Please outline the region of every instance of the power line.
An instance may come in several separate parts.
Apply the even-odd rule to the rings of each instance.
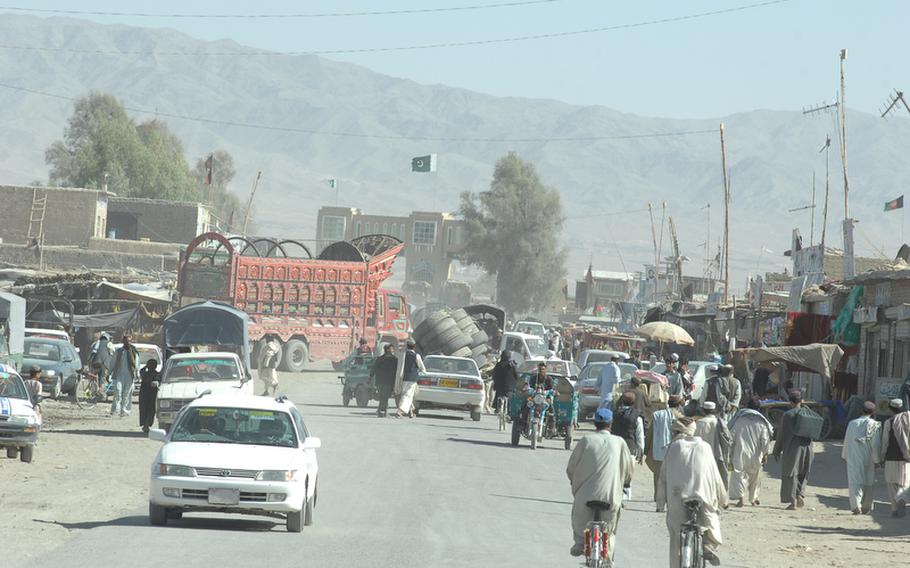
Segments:
[[[626,140],[650,138],[676,137],[714,133],[714,129],[704,130],[690,130],[617,135],[562,137],[494,138],[490,137],[444,137],[400,135],[380,135],[299,128],[213,119],[165,112],[134,107],[124,106],[125,110],[136,113],[146,114],[173,119],[190,121],[207,124],[292,133],[368,139],[424,141],[431,142],[523,143],[574,142],[613,140]],[[17,86],[0,83],[1,88],[69,101],[79,101],[79,98]]]
[[[737,12],[790,2],[792,0],[768,0],[768,1],[679,16],[648,20],[632,23],[577,30],[479,40],[398,46],[359,48],[322,49],[303,51],[268,51],[264,50],[250,51],[215,52],[205,51],[153,51],[85,49],[62,47],[31,46],[0,44],[0,49],[99,55],[156,56],[267,56],[336,55],[437,49],[489,45],[558,38],[614,31],[690,20]]]
[[[0,6],[0,10],[33,13],[82,16],[99,16],[153,18],[216,19],[287,19],[352,17],[402,15],[484,10],[488,9],[509,8],[561,2],[566,0],[518,0],[509,2],[428,8],[419,8],[392,10],[308,13],[261,13],[251,14],[229,13],[222,14],[212,13],[158,13],[78,10],[39,8],[29,8],[9,6]]]

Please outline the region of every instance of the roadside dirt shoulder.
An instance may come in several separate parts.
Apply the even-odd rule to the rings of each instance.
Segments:
[[[33,463],[29,464],[7,458],[5,452],[0,453],[0,531],[3,535],[4,560],[12,559],[12,565],[26,565],[34,555],[62,545],[80,529],[89,529],[117,518],[144,505],[147,501],[149,467],[160,444],[148,440],[140,430],[135,407],[132,416],[122,418],[109,416],[109,405],[99,405],[91,409],[81,409],[71,402],[47,400],[43,404],[44,423]]]

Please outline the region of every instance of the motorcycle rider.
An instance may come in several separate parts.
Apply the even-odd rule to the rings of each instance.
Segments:
[[[547,375],[547,366],[545,362],[541,361],[538,365],[538,371],[536,375],[532,377],[529,384],[535,391],[546,390],[552,390],[553,386],[552,378]]]
[[[610,510],[603,513],[601,517],[607,524],[606,532],[610,535],[609,557],[612,562],[616,546],[616,531],[621,513],[624,487],[630,485],[632,477],[632,456],[623,440],[610,434],[613,414],[608,408],[599,408],[594,415],[595,434],[584,437],[578,442],[570,457],[566,471],[570,482],[573,495],[572,524],[574,543],[570,551],[571,556],[582,556],[585,550],[584,533],[587,524],[594,519],[593,511],[586,504],[591,501],[602,501],[611,505]]]

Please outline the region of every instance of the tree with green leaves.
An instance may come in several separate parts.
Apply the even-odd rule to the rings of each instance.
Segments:
[[[462,257],[464,261],[481,267],[488,273],[496,276],[496,302],[513,313],[541,310],[550,305],[565,274],[565,252],[559,245],[563,221],[562,207],[558,191],[542,184],[533,164],[522,160],[517,154],[511,153],[497,161],[489,190],[475,194],[467,192],[461,195],[461,210],[466,226],[466,242]]]
[[[200,192],[192,177],[183,154],[182,144],[163,122],[156,119],[139,124],[129,117],[125,109],[116,98],[109,94],[94,92],[76,101],[73,114],[65,127],[63,139],[53,142],[45,153],[46,162],[50,167],[49,180],[52,185],[58,185],[98,189],[106,185],[108,190],[120,196],[154,198],[189,201],[199,201]]]

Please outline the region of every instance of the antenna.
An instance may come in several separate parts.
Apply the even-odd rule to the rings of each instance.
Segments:
[[[910,107],[904,98],[904,93],[895,89],[893,93],[889,95],[888,101],[885,104],[881,113],[881,117],[885,118],[892,109],[894,109],[899,101],[910,114]]]

